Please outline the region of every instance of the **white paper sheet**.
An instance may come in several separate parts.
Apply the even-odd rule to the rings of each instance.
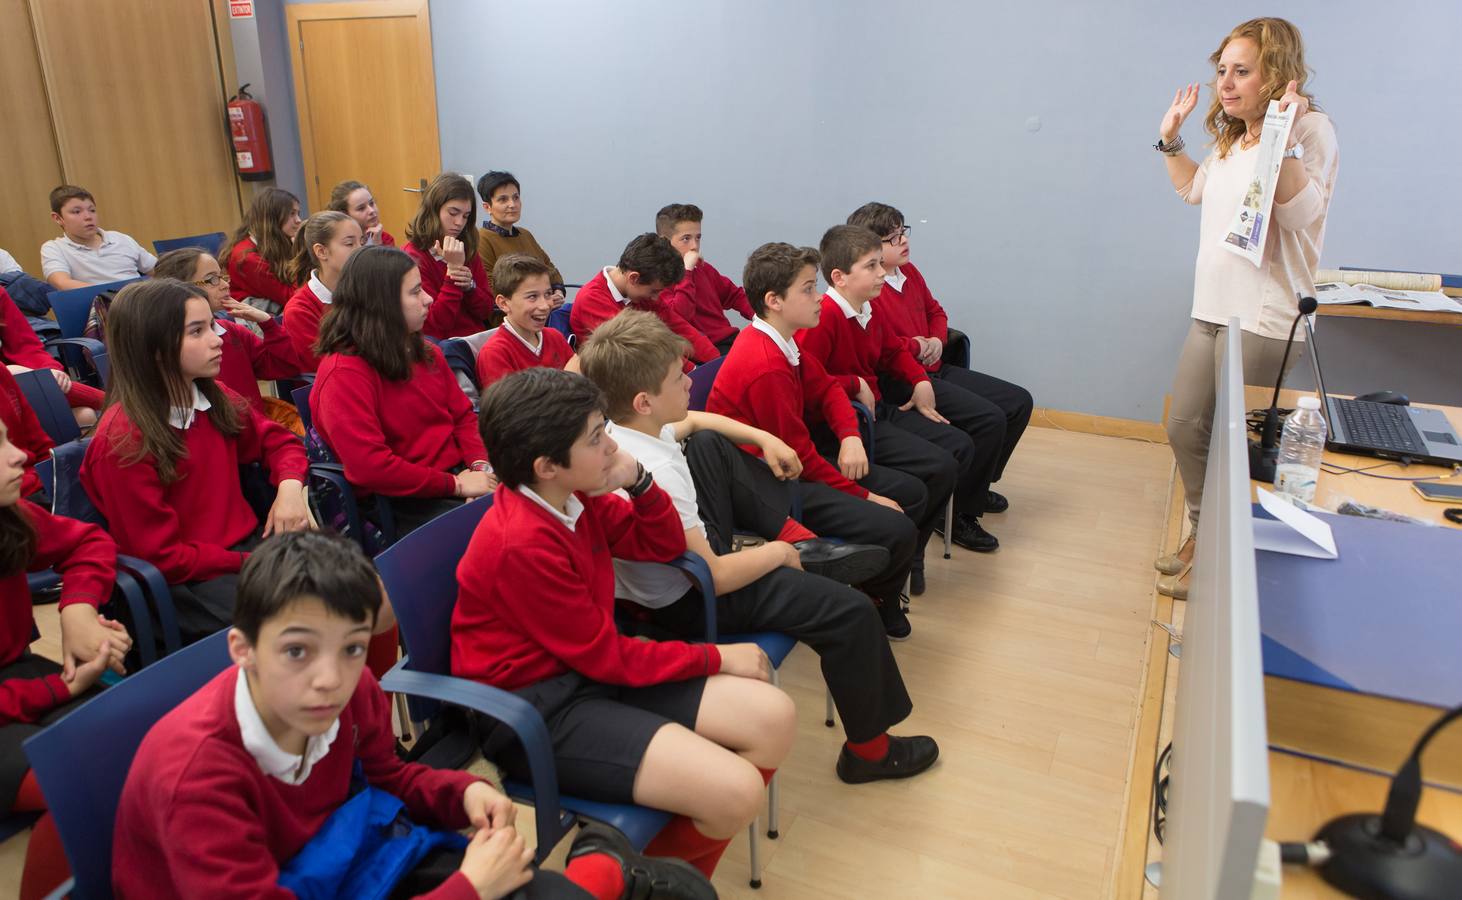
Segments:
[[[1275,517],[1277,521],[1258,518],[1253,518],[1253,530],[1256,549],[1322,559],[1338,559],[1338,552],[1331,527],[1321,519],[1262,488],[1255,489],[1262,508]]]

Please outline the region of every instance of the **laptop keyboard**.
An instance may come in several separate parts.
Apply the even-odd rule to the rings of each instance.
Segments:
[[[1404,406],[1332,398],[1331,403],[1344,424],[1348,444],[1370,446],[1378,449],[1413,455],[1425,454],[1425,447]]]

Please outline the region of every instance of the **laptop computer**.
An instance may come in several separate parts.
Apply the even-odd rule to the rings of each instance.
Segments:
[[[1306,317],[1305,326],[1314,378],[1322,403],[1322,411],[1328,427],[1327,447],[1347,452],[1391,459],[1450,466],[1462,463],[1462,439],[1440,410],[1331,397],[1325,390],[1312,318]]]

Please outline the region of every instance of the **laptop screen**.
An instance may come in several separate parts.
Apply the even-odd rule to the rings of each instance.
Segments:
[[[1314,329],[1314,316],[1305,316],[1304,323],[1307,346],[1307,354],[1310,360],[1317,392],[1321,402],[1321,412],[1325,419],[1328,433],[1334,435],[1330,412],[1330,400],[1324,386]]]

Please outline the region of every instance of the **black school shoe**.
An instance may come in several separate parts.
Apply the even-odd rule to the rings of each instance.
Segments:
[[[985,512],[995,514],[1005,513],[1009,508],[1009,502],[1007,498],[1001,494],[993,490],[989,490],[987,494],[987,501],[985,507]]]
[[[875,577],[886,569],[890,558],[888,550],[882,546],[844,543],[839,543],[823,538],[815,538],[797,542],[793,545],[798,551],[803,570],[846,585],[858,585]]]
[[[909,594],[913,596],[919,596],[924,594],[926,589],[926,584],[923,560],[921,559],[915,562],[910,569],[909,578]]]
[[[717,892],[706,877],[696,868],[684,860],[665,857],[647,857],[635,851],[627,839],[617,830],[598,823],[588,823],[580,830],[568,854],[569,861],[582,856],[599,853],[608,855],[620,864],[625,884],[621,897],[630,900],[647,900],[651,898],[672,898],[676,900],[717,900]]]
[[[983,528],[977,518],[958,514],[955,519],[953,531],[951,538],[952,542],[964,548],[977,552],[991,552],[999,548],[999,540]]]
[[[899,737],[889,735],[889,751],[883,760],[875,762],[866,760],[854,754],[844,745],[836,765],[836,773],[843,782],[851,784],[866,783],[881,780],[908,778],[919,774],[930,768],[939,757],[939,747],[932,737],[924,736]]]
[[[878,602],[877,606],[888,640],[897,642],[906,640],[911,636],[912,628],[908,620],[901,596],[899,603]]]

